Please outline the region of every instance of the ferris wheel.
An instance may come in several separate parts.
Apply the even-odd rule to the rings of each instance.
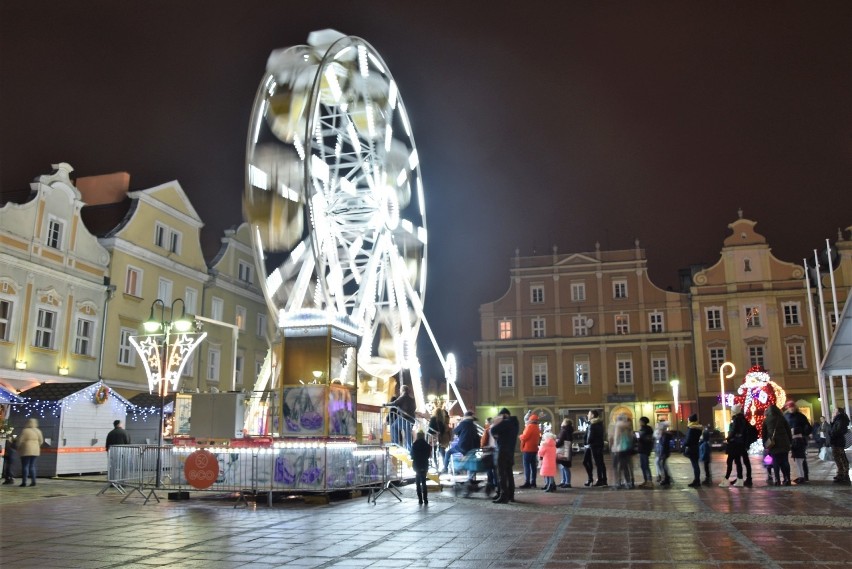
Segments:
[[[330,30],[311,32],[307,44],[273,51],[253,105],[247,148],[244,214],[251,225],[258,259],[275,260],[261,288],[279,325],[312,311],[346,318],[356,326],[362,338],[358,366],[371,375],[391,375],[403,369],[417,370],[416,339],[424,319],[422,302],[426,281],[427,226],[419,159],[406,110],[389,68],[375,49],[362,39]],[[424,405],[418,377],[411,374],[419,409]],[[443,366],[454,370],[453,358],[444,358],[426,324]]]

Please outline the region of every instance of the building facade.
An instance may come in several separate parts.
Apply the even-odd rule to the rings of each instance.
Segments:
[[[638,243],[630,250],[602,251],[598,245],[594,252],[559,255],[554,247],[552,255],[523,257],[516,253],[510,272],[510,288],[501,299],[480,306],[482,340],[477,342],[479,391],[478,413],[491,414],[504,405],[521,415],[530,409],[549,423],[569,417],[582,428],[588,411],[595,408],[611,418],[623,413],[636,420],[642,415],[675,422],[671,379],[680,378],[679,398],[683,409],[688,409],[696,399],[690,311],[687,295],[662,290],[649,281],[645,253]]]

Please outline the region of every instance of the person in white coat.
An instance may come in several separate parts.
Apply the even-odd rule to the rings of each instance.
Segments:
[[[41,446],[44,442],[44,438],[42,433],[38,427],[38,421],[34,418],[29,418],[25,427],[21,432],[17,440],[17,446],[22,466],[22,480],[21,487],[27,487],[27,478],[29,477],[31,481],[30,486],[36,486],[36,461],[40,454]]]

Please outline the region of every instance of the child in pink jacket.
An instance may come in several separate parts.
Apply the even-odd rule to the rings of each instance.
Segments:
[[[556,492],[555,478],[557,466],[556,463],[556,437],[551,431],[544,434],[538,453],[540,461],[540,473],[544,479],[545,484],[543,490],[547,492]]]

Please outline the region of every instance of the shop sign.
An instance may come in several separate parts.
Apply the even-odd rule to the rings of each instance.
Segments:
[[[671,408],[670,404],[665,403],[667,404],[656,404],[655,403],[654,408],[656,412],[671,412]]]
[[[636,402],[636,394],[607,394],[607,403],[617,403]]]
[[[217,479],[219,472],[219,467],[217,458],[212,454],[205,450],[198,450],[188,455],[184,468],[185,477],[188,483],[193,487],[197,489],[202,490],[209,488]]]

